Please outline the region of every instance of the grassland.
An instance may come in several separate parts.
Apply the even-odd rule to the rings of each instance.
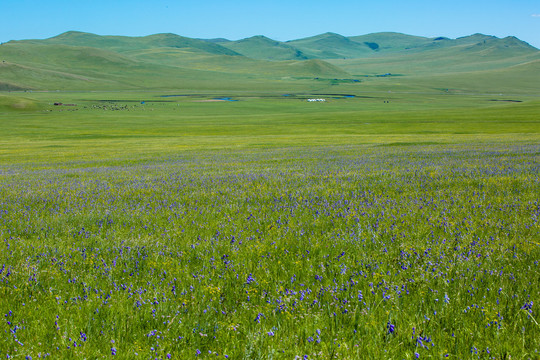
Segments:
[[[331,96],[307,91],[287,95],[273,91],[185,92],[13,92],[0,95],[2,138],[0,142],[0,275],[0,356],[67,358],[231,358],[235,359],[478,358],[537,358],[540,354],[538,317],[540,153],[539,97],[530,95],[468,95],[438,91],[420,93],[356,92],[356,98],[336,94],[354,92],[358,84],[333,84],[309,80],[308,84],[342,90]],[[314,96],[327,98],[327,103],[308,103],[305,99]],[[237,101],[208,101],[227,96]]]
[[[315,104],[305,102],[306,98],[325,95],[312,94],[251,93],[231,91],[226,93],[181,95],[160,92],[136,93],[43,93],[7,94],[0,97],[3,113],[2,128],[5,135],[0,141],[2,145],[0,155],[5,163],[44,160],[55,162],[60,159],[73,160],[84,154],[94,160],[165,155],[193,149],[223,149],[247,147],[277,147],[345,144],[350,145],[367,145],[397,142],[435,142],[443,144],[458,144],[465,141],[503,141],[509,137],[518,140],[536,141],[539,128],[536,115],[540,99],[530,96],[479,95],[471,96],[446,94],[368,93],[350,99],[338,94],[327,96],[327,103]],[[230,96],[234,101],[207,101]],[[54,106],[54,101],[77,106]],[[338,87],[342,90],[352,90],[352,85]]]
[[[69,33],[44,41],[11,42],[0,47],[0,88],[10,90],[0,95],[0,358],[102,359],[107,358],[181,359],[200,358],[259,359],[390,359],[439,358],[462,359],[540,359],[540,330],[538,310],[540,295],[540,100],[538,51],[512,38],[500,39],[479,35],[458,39],[431,39],[388,33],[349,38],[328,34],[283,44],[259,36],[242,42],[194,40],[168,34],[141,38],[105,37],[81,33]],[[324,98],[327,102],[307,103],[308,98]],[[312,59],[274,61],[298,56]]]

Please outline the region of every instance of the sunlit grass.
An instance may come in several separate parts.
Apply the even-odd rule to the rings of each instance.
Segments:
[[[336,100],[315,109],[300,101],[245,100],[234,103],[192,103],[185,100],[122,112],[91,108],[96,98],[73,111],[51,106],[32,112],[11,111],[1,121],[7,135],[0,142],[0,357],[63,358],[217,358],[282,359],[435,358],[536,358],[540,356],[540,329],[537,309],[540,248],[540,151],[535,102],[474,105],[466,99],[451,106],[444,99],[421,112],[414,103],[386,112],[386,103],[369,100],[365,110],[360,102]],[[48,95],[32,94],[42,106]]]

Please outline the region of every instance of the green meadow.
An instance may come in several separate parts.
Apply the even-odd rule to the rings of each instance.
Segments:
[[[51,39],[10,42],[0,46],[0,120],[0,358],[125,359],[417,359],[535,359],[540,357],[540,196],[540,94],[537,50],[513,38],[499,39],[479,35],[458,39],[433,39],[386,33],[347,38],[331,33],[283,43],[260,36],[235,42],[222,39],[204,41],[163,34],[140,38],[108,37],[70,32]]]
[[[330,96],[301,94],[241,93],[232,91],[213,94],[184,94],[180,96],[164,92],[44,93],[7,94],[0,96],[3,111],[1,149],[0,156],[5,164],[16,162],[53,163],[87,157],[93,160],[123,161],[143,157],[168,156],[185,151],[275,147],[330,146],[350,145],[361,146],[376,146],[401,143],[405,145],[425,142],[446,145],[474,142],[537,142],[539,129],[537,117],[540,99],[534,96],[466,95],[415,93],[358,93],[354,98],[346,97],[339,91]],[[327,101],[318,103],[306,102],[309,97],[325,97]],[[233,101],[214,101],[229,96]],[[56,107],[55,102],[65,104]]]

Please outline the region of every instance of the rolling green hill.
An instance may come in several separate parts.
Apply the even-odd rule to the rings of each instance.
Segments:
[[[346,70],[352,74],[358,75],[362,74],[369,75],[392,73],[406,76],[419,75],[434,75],[463,72],[493,70],[521,64],[540,58],[540,51],[520,43],[516,44],[514,39],[507,38],[505,39],[494,39],[479,43],[447,46],[439,48],[427,47],[422,51],[418,49],[397,52],[383,53],[366,58],[338,60],[328,60],[332,63]]]
[[[423,37],[407,35],[405,34],[389,32],[384,32],[380,33],[374,33],[365,35],[349,37],[349,39],[357,43],[364,44],[366,45],[376,52],[391,51],[400,51],[425,45],[431,42],[431,39]]]
[[[337,78],[350,77],[349,73],[339,67],[322,60],[316,59],[301,61],[295,60],[273,61],[261,60],[245,57],[236,57],[198,53],[189,53],[179,49],[154,49],[146,51],[140,51],[131,53],[132,58],[145,62],[189,69],[208,70],[218,72],[238,74],[242,74],[246,76],[274,77],[312,77]]]
[[[477,34],[456,39],[420,37],[397,33],[376,33],[351,37],[328,33],[284,43],[260,36],[234,41],[219,38],[210,40],[192,39],[172,34],[159,34],[141,37],[105,36],[71,31],[48,39],[13,41],[0,45],[0,91],[31,89],[59,90],[150,89],[282,89],[287,92],[291,89],[334,91],[341,85],[340,93],[369,89],[383,89],[387,87],[409,90],[448,88],[470,89],[486,92],[499,83],[497,79],[505,79],[504,89],[539,91],[537,81],[524,87],[523,82],[534,78],[540,51],[515,37],[499,38],[487,35]],[[478,83],[466,86],[474,78]],[[356,80],[354,84],[345,85],[352,79]]]
[[[254,59],[275,60],[304,60],[309,58],[303,52],[287,44],[270,39],[264,36],[256,36],[232,42],[220,43],[224,46],[234,51],[243,55]]]
[[[67,90],[162,88],[222,88],[226,82],[235,88],[241,78],[224,72],[220,73],[205,70],[185,69],[139,61],[115,52],[89,47],[83,47],[52,44],[48,45],[19,42],[14,42],[0,45],[0,58],[4,61],[0,67],[0,81],[24,89]]]
[[[54,37],[43,40],[24,40],[20,42],[39,44],[49,44],[79,46],[91,47],[101,49],[105,49],[120,52],[144,49],[169,47],[174,48],[189,49],[195,51],[203,51],[208,53],[234,56],[239,54],[218,44],[202,40],[189,38],[170,33],[153,35],[141,37],[113,36],[102,36],[88,33],[73,31],[69,31]]]
[[[212,43],[218,43],[218,44],[231,42],[232,41],[224,38],[214,38],[212,39],[199,39],[201,40]]]
[[[368,56],[374,51],[366,44],[355,42],[348,38],[341,35],[329,32],[324,34],[298,40],[288,41],[287,44],[293,46],[301,51],[308,57],[323,59],[348,58],[356,58]]]
[[[321,60],[275,62],[252,59],[240,56],[217,55],[175,48],[158,48],[119,53],[90,47],[14,42],[0,45],[0,81],[4,90],[79,90],[142,89],[272,89],[276,87],[285,91],[299,85],[284,83],[282,78],[301,77],[345,77],[350,75],[345,71]]]

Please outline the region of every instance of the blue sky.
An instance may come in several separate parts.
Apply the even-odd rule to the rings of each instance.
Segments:
[[[223,37],[234,40],[255,35],[265,35],[277,40],[290,40],[315,35],[329,31],[349,36],[385,31],[392,31],[423,36],[445,36],[453,38],[478,33],[502,37],[513,35],[540,49],[540,0],[489,1],[479,0],[429,1],[425,0],[401,1],[382,0],[362,1],[279,0],[264,2],[243,0],[217,1],[213,0],[201,1],[129,0],[58,1],[36,0],[2,0],[0,7],[0,43],[14,39],[47,38],[69,30],[76,30],[105,35],[119,35],[140,36],[168,32],[190,37],[205,38]]]

